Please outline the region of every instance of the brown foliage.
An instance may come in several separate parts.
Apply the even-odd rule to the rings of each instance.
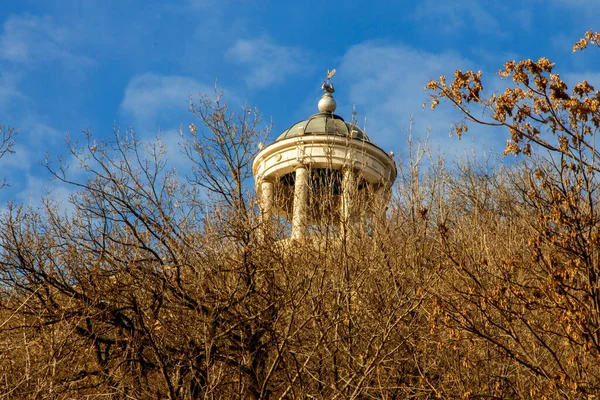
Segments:
[[[160,142],[144,145],[131,132],[117,133],[111,141],[96,143],[90,133],[85,148],[70,147],[88,175],[87,182],[71,180],[64,166],[48,164],[55,176],[76,187],[68,213],[48,201],[40,211],[14,205],[2,217],[0,235],[0,395],[9,398],[402,398],[557,398],[592,399],[600,390],[600,274],[596,152],[592,140],[598,128],[596,103],[600,97],[585,81],[569,92],[547,59],[506,64],[501,74],[515,83],[502,94],[484,98],[481,73],[459,71],[450,85],[443,78],[428,85],[434,92],[432,106],[447,98],[464,112],[467,119],[455,127],[461,135],[469,122],[507,126],[511,139],[506,152],[532,154],[539,146],[554,152],[550,158],[532,157],[510,168],[468,160],[448,171],[443,161],[431,157],[426,145],[409,136],[406,156],[398,163],[398,181],[390,204],[372,204],[374,212],[340,230],[330,226],[333,218],[324,216],[307,241],[276,241],[290,230],[283,220],[271,225],[272,237],[257,235],[261,222],[251,193],[244,187],[255,145],[264,134],[257,111],[231,114],[223,104],[204,98],[194,109],[208,131],[192,126],[183,146],[195,169],[187,185],[166,167]],[[470,108],[479,104],[489,111],[487,120],[474,118]]]
[[[514,362],[516,371],[524,370],[531,375],[528,391],[514,391],[514,396],[592,398],[599,392],[600,340],[600,261],[598,253],[598,151],[594,143],[600,124],[600,94],[586,80],[569,89],[554,71],[554,64],[547,59],[507,62],[499,74],[503,78],[512,78],[513,84],[502,93],[483,98],[482,73],[458,72],[449,85],[444,78],[429,83],[427,88],[433,91],[432,107],[436,107],[442,99],[449,99],[466,117],[456,128],[460,135],[468,122],[507,127],[511,135],[504,153],[532,155],[533,148],[550,150],[550,158],[531,158],[521,170],[506,175],[507,183],[494,182],[495,202],[502,200],[508,205],[500,219],[497,211],[477,213],[477,223],[473,225],[473,215],[455,219],[452,231],[441,247],[451,260],[450,269],[456,271],[453,279],[447,281],[454,297],[439,297],[440,317],[444,324],[459,332],[458,338],[478,338]],[[589,32],[573,49],[583,50],[589,42],[598,45],[598,34]],[[475,117],[471,107],[482,107],[484,118]],[[522,383],[514,380],[513,388]]]

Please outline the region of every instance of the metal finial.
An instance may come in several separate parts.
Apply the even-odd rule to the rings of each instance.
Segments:
[[[335,91],[334,87],[330,80],[332,76],[336,73],[335,69],[327,71],[327,79],[323,83],[321,89],[325,92],[318,104],[318,108],[320,112],[325,113],[323,112],[333,113],[336,108],[336,103],[332,96]]]
[[[327,73],[327,78],[323,83],[322,87],[321,88],[324,92],[329,93],[334,93],[335,91],[334,87],[330,80],[332,76],[336,73],[336,69],[332,69],[334,70],[328,70]]]

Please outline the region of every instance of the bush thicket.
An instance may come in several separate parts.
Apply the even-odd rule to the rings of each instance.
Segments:
[[[252,191],[245,190],[256,145],[267,136],[256,109],[233,113],[218,99],[201,98],[192,108],[201,123],[181,143],[194,172],[185,180],[168,168],[161,143],[144,144],[131,132],[116,132],[111,140],[98,141],[89,133],[85,146],[70,145],[71,152],[89,176],[85,182],[70,179],[66,166],[47,164],[54,176],[74,187],[68,211],[49,200],[39,210],[12,204],[0,219],[0,396],[7,398],[417,398],[544,398],[593,399],[600,391],[600,241],[598,203],[598,152],[593,141],[600,125],[600,93],[584,80],[569,91],[549,60],[508,62],[500,74],[513,79],[504,93],[484,97],[481,73],[456,71],[453,82],[431,81],[432,107],[447,99],[463,112],[466,119],[454,127],[462,135],[470,123],[505,126],[511,134],[506,153],[524,153],[530,157],[509,167],[467,160],[448,170],[409,136],[409,151],[398,161],[398,177],[388,209],[345,228],[351,234],[341,237],[314,229],[312,239],[288,245],[276,241],[289,229],[283,220],[274,224],[272,237],[257,235],[261,223]],[[575,49],[599,42],[599,35],[589,32]]]

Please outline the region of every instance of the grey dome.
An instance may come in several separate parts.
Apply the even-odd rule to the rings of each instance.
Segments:
[[[371,142],[367,135],[359,128],[355,125],[344,121],[342,118],[332,113],[323,112],[315,114],[306,120],[300,121],[284,131],[276,138],[275,142],[286,139],[306,135],[330,135],[341,136],[364,141]]]

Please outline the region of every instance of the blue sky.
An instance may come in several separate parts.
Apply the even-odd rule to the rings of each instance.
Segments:
[[[507,137],[498,131],[473,130],[460,141],[448,137],[449,124],[457,117],[448,105],[433,112],[421,108],[428,95],[423,89],[427,81],[460,69],[482,70],[491,77],[507,60],[546,57],[557,63],[557,70],[567,81],[585,77],[591,83],[600,83],[599,51],[571,54],[571,46],[587,29],[595,29],[600,16],[600,2],[577,0],[529,0],[497,2],[480,0],[364,1],[264,1],[186,0],[178,1],[0,0],[0,122],[19,129],[15,154],[0,160],[0,178],[5,177],[12,186],[0,191],[0,205],[12,200],[20,202],[38,201],[47,188],[54,188],[54,197],[66,196],[68,191],[49,179],[45,170],[37,165],[47,152],[54,156],[65,153],[64,135],[82,140],[81,130],[89,129],[99,138],[112,135],[113,124],[125,129],[133,127],[140,137],[151,139],[159,132],[167,143],[175,144],[177,128],[196,121],[188,112],[189,95],[210,91],[216,79],[232,106],[259,105],[266,120],[272,118],[274,125],[272,136],[316,111],[320,85],[328,68],[338,69],[334,79],[339,114],[349,120],[354,106],[361,124],[367,119],[367,133],[381,147],[401,154],[411,114],[416,135],[423,135],[431,127],[431,142],[452,156],[470,148],[502,150]],[[501,85],[492,78],[489,90]]]

